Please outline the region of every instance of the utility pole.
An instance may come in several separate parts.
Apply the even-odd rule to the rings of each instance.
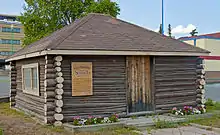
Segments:
[[[164,0],[162,0],[162,35],[164,35]]]

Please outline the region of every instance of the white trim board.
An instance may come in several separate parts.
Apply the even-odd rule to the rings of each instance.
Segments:
[[[145,56],[143,55],[150,56],[208,56],[209,54],[210,53],[205,53],[187,52],[156,52],[132,51],[106,51],[88,50],[46,50],[44,51],[43,51],[27,54],[11,58],[7,59],[6,58],[6,62],[23,59],[28,58],[30,58],[38,56],[43,56],[48,54],[61,55],[120,55],[135,56],[140,55]]]

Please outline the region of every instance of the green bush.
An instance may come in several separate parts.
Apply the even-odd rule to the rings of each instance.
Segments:
[[[208,98],[205,104],[207,106],[214,106],[214,103],[212,99]]]

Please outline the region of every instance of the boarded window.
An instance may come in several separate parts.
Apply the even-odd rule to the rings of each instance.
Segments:
[[[91,95],[93,94],[92,83],[92,62],[72,62],[72,96],[82,96]]]
[[[39,85],[38,70],[38,63],[33,63],[35,64],[31,64],[23,65],[22,68],[22,80],[23,92],[26,93],[35,95],[39,96]]]

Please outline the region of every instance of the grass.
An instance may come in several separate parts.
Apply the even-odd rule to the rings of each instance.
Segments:
[[[3,131],[0,127],[0,135],[3,135]]]
[[[153,126],[157,129],[168,128],[177,128],[178,127],[178,123],[170,121],[162,120],[158,118],[157,119],[153,119],[155,126]]]

